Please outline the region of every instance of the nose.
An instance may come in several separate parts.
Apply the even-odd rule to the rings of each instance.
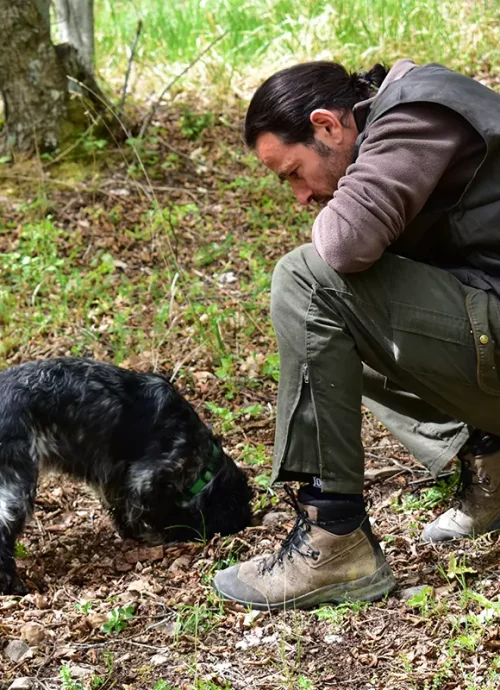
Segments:
[[[293,192],[298,202],[302,205],[307,205],[312,202],[313,198],[313,193],[311,189],[305,185],[301,184],[302,185],[292,185]]]

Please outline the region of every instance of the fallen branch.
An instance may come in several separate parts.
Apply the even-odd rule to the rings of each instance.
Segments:
[[[142,20],[140,19],[137,25],[136,35],[132,44],[126,72],[125,79],[120,102],[118,108],[118,112],[122,113],[124,108],[131,69],[139,39],[142,30],[143,24]]]

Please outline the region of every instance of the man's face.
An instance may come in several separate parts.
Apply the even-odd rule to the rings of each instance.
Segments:
[[[296,198],[300,203],[305,205],[315,201],[323,205],[331,199],[341,177],[345,175],[346,169],[351,162],[357,131],[353,121],[345,127],[334,114],[327,111],[315,111],[311,117],[315,131],[315,141],[311,144],[284,144],[277,135],[269,132],[261,134],[257,139],[256,152],[262,163],[274,172],[283,180],[289,182]],[[319,118],[320,124],[315,124],[313,117],[316,112],[324,116]]]

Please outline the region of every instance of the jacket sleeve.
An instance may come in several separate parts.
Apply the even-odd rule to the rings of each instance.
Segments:
[[[421,103],[397,106],[370,126],[355,162],[348,167],[346,175],[342,177],[332,199],[316,218],[312,232],[314,246],[325,262],[340,273],[358,272],[366,269],[379,259],[383,253],[399,236],[419,212],[440,181],[468,151],[476,150],[483,145],[479,135],[461,116],[441,105]]]

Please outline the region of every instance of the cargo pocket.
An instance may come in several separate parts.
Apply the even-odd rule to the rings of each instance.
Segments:
[[[439,312],[429,309],[397,302],[391,302],[390,322],[392,333],[392,353],[396,364],[406,371],[423,380],[427,378],[458,382],[464,385],[477,386],[475,345],[470,323],[468,318]]]
[[[485,392],[492,395],[500,395],[500,383],[496,363],[499,353],[498,345],[490,327],[490,306],[493,311],[493,317],[500,325],[500,312],[490,301],[494,297],[481,290],[474,290],[467,295],[466,306],[470,320],[477,358],[477,381],[480,388]]]

